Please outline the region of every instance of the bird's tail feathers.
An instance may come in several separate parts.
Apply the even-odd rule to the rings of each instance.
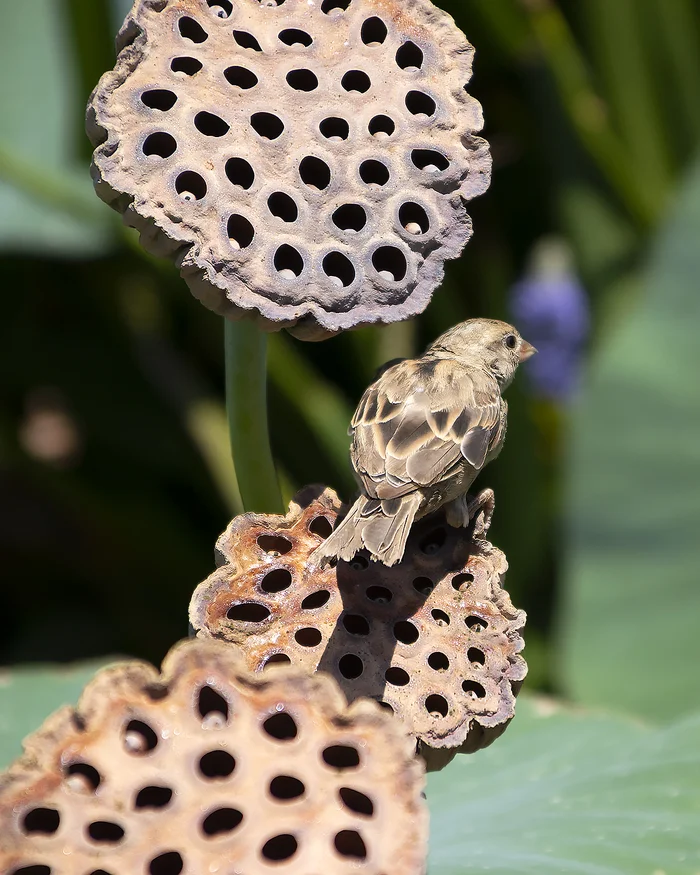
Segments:
[[[360,496],[338,527],[312,555],[311,560],[322,567],[333,558],[349,562],[363,547],[369,551],[372,559],[390,567],[401,561],[409,533],[421,503],[421,494],[414,493],[392,501],[381,501]]]

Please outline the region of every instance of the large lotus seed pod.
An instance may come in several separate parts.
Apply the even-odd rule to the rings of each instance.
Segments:
[[[410,736],[372,701],[359,701],[349,707],[334,682],[325,676],[308,677],[286,668],[255,679],[245,672],[231,648],[212,641],[189,641],[174,647],[164,664],[162,677],[151,665],[132,661],[102,671],[87,687],[76,710],[68,707],[57,712],[25,743],[26,753],[0,779],[0,872],[4,875],[202,875],[208,873],[259,875],[282,871],[291,875],[370,873],[374,875],[416,875],[425,871],[427,816],[421,793],[425,779]]]
[[[526,673],[526,664],[519,654],[524,645],[520,634],[526,614],[514,609],[502,583],[507,564],[503,554],[484,540],[471,540],[463,529],[454,529],[432,516],[414,525],[402,562],[391,568],[367,560],[363,553],[324,571],[310,565],[310,553],[330,534],[341,507],[335,492],[309,488],[295,498],[286,517],[248,514],[235,518],[216,545],[225,563],[196,589],[190,607],[190,622],[196,633],[232,642],[254,672],[280,662],[333,674],[349,699],[364,695],[386,703],[426,748],[472,751],[491,743],[513,717],[515,696]]]
[[[473,50],[450,16],[423,0],[137,0],[118,38],[119,55],[115,69],[103,77],[88,106],[87,130],[95,149],[93,172],[98,194],[140,231],[143,245],[154,254],[174,257],[193,293],[214,311],[233,319],[253,315],[265,329],[288,328],[299,336],[314,340],[357,325],[401,320],[422,312],[443,276],[445,259],[457,257],[472,232],[464,202],[486,190],[490,173],[488,146],[474,134],[482,128],[481,106],[464,89],[471,76]]]

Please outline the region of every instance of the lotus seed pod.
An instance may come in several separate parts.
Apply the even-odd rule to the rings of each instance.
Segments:
[[[321,671],[332,674],[350,701],[361,696],[377,699],[396,714],[419,741],[432,769],[449,761],[449,751],[473,752],[499,736],[513,715],[515,698],[527,669],[522,657],[524,612],[514,609],[502,583],[507,566],[504,554],[484,540],[473,540],[464,529],[450,528],[441,517],[426,517],[414,526],[402,562],[391,568],[369,561],[365,553],[358,554],[353,561],[322,570],[309,564],[311,554],[332,530],[342,506],[332,489],[306,489],[295,498],[286,517],[248,514],[235,518],[216,545],[223,564],[195,591],[190,608],[190,623],[198,636],[228,641],[241,653],[250,669],[259,672],[272,665],[289,663],[308,672]]]
[[[207,306],[230,319],[253,317],[266,331],[286,328],[304,339],[319,339],[358,325],[399,321],[422,312],[443,276],[445,259],[458,257],[472,230],[464,203],[487,189],[491,163],[486,142],[475,135],[483,126],[480,105],[464,91],[471,75],[473,49],[450,17],[426,0],[137,0],[118,37],[119,54],[115,69],[103,76],[88,105],[87,130],[95,149],[92,173],[98,194],[141,233],[141,243],[153,254],[173,257],[194,294]]]
[[[232,648],[210,641],[188,641],[176,646],[165,660],[162,675],[145,663],[129,662],[101,671],[85,690],[78,707],[59,710],[25,743],[26,753],[0,777],[0,871],[5,875],[86,875],[92,873],[175,875],[182,873],[246,873],[250,875],[366,872],[375,875],[418,875],[425,872],[427,816],[421,793],[425,777],[411,737],[375,704],[364,699],[348,707],[336,684],[326,676],[307,677],[287,668],[253,678],[242,667]]]

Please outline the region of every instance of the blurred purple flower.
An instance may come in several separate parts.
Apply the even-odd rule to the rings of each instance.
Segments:
[[[534,272],[514,285],[510,294],[510,308],[515,323],[523,336],[537,347],[538,353],[524,365],[535,395],[556,401],[565,401],[574,394],[578,386],[582,360],[590,325],[590,316],[587,295],[581,283],[568,266],[568,258],[548,258],[544,253],[536,260]]]

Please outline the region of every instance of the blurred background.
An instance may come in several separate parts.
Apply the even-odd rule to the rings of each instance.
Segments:
[[[440,0],[478,50],[471,92],[483,105],[494,161],[492,189],[469,207],[476,233],[423,317],[410,324],[353,332],[321,344],[303,344],[281,333],[270,338],[270,414],[273,445],[286,498],[306,482],[325,482],[348,498],[353,488],[346,430],[352,411],[376,367],[389,358],[415,354],[446,327],[475,315],[512,319],[541,352],[509,391],[510,429],[503,454],[478,482],[495,488],[497,501],[492,540],[509,555],[508,586],[515,604],[528,610],[527,647],[531,687],[664,720],[694,708],[700,700],[700,535],[700,303],[700,172],[693,163],[700,141],[700,5],[690,0]],[[114,64],[114,36],[130,4],[121,0],[28,0],[4,4],[0,47],[0,615],[5,617],[0,664],[71,660],[123,652],[159,661],[171,643],[186,634],[186,608],[194,586],[213,570],[213,542],[240,505],[229,459],[223,396],[222,321],[194,300],[172,265],[145,256],[131,231],[93,194],[88,171],[90,148],[83,131],[84,104],[100,75]]]

